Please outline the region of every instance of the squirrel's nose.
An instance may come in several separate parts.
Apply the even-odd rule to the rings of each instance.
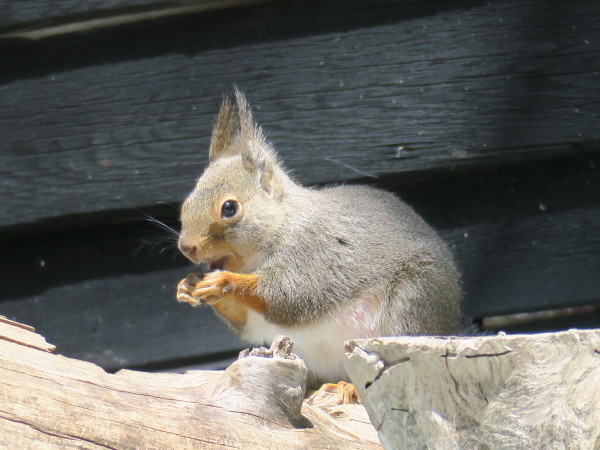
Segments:
[[[196,246],[192,244],[188,243],[181,239],[178,242],[178,247],[181,252],[187,257],[189,257],[193,256],[193,255],[196,250]]]

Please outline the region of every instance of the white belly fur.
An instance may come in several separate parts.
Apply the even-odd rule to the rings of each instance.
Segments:
[[[344,342],[351,339],[377,336],[378,314],[368,311],[364,303],[359,302],[345,312],[337,311],[324,318],[304,326],[288,327],[267,322],[261,314],[249,310],[247,322],[241,337],[255,345],[269,345],[276,334],[282,334],[291,338],[293,342],[293,352],[303,359],[308,369],[324,381],[335,382],[348,379],[343,363],[345,357]]]

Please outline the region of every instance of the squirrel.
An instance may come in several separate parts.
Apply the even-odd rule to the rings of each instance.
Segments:
[[[256,345],[269,344],[276,334],[288,335],[294,342],[294,352],[304,360],[308,370],[310,383],[348,380],[344,367],[344,342],[350,339],[400,335],[450,335],[459,332],[461,291],[460,275],[449,248],[433,229],[409,206],[392,193],[368,186],[344,185],[317,188],[303,187],[287,173],[274,149],[253,117],[245,96],[236,88],[234,101],[225,96],[217,118],[209,146],[209,164],[182,205],[178,248],[193,263],[206,265],[207,273],[190,275],[178,284],[177,300],[195,305],[208,304],[241,339]]]

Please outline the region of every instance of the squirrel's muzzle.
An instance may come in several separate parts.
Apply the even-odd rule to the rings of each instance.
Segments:
[[[181,252],[184,256],[190,260],[195,263],[199,263],[202,259],[200,254],[200,250],[202,246],[202,243],[198,243],[196,240],[188,238],[185,234],[181,234],[178,241],[178,247]]]

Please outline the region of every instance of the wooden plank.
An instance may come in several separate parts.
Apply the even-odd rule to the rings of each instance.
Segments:
[[[117,1],[105,2],[100,9],[97,3],[85,2],[75,2],[75,8],[65,10],[65,6],[73,6],[71,1],[49,2],[27,2],[28,8],[17,10],[10,8],[7,15],[0,19],[0,38],[38,40],[72,33],[87,32],[96,29],[128,25],[145,21],[162,19],[166,17],[207,12],[232,7],[245,6],[263,2],[269,0],[186,0],[162,2],[138,0],[136,1]],[[17,3],[8,1],[9,5]],[[0,2],[0,7],[6,2]],[[58,4],[59,8],[53,9]]]
[[[196,11],[220,5],[230,7],[232,2],[227,0],[174,0],[168,1],[146,0],[106,0],[100,4],[94,1],[62,0],[32,0],[25,2],[10,0],[0,0],[0,9],[4,13],[0,17],[0,34],[9,29],[13,32],[21,27],[29,30],[47,28],[62,23],[80,23],[100,17],[114,17],[145,12],[180,9],[184,13],[184,9],[194,7]],[[236,0],[232,3],[240,4],[245,2],[242,0]]]
[[[0,303],[0,311],[9,317],[35,324],[37,329],[57,345],[61,353],[75,358],[93,362],[108,370],[114,370],[124,367],[157,366],[191,364],[239,351],[244,346],[208,308],[193,309],[186,305],[178,304],[174,295],[175,284],[187,274],[185,269],[172,269],[137,275],[125,274],[106,279],[92,279],[77,283],[71,283],[49,289],[42,294],[20,300]]]
[[[240,349],[242,345],[208,308],[192,309],[175,301],[176,283],[194,269],[178,252],[174,246],[172,234],[146,221],[134,220],[114,225],[80,229],[70,229],[34,236],[26,236],[2,242],[0,261],[0,313],[21,322],[33,324],[67,355],[94,362],[111,371],[122,367],[157,366],[168,359],[172,365],[195,364],[208,357],[217,359]]]
[[[600,282],[597,275],[600,271],[600,210],[577,210],[520,219],[518,223],[510,225],[508,221],[475,225],[462,230],[454,230],[453,236],[444,233],[451,242],[463,241],[461,245],[456,245],[456,253],[463,266],[466,291],[465,309],[468,314],[478,318],[494,315],[599,302]]]
[[[0,7],[2,13],[0,20],[0,29],[23,23],[40,21],[60,17],[68,16],[76,14],[91,13],[98,10],[98,2],[91,1],[65,0],[49,0],[51,1],[37,0],[23,2],[12,0],[0,0]],[[108,0],[102,2],[102,9],[111,9],[145,5],[156,3],[156,0]]]
[[[598,225],[600,221],[600,162],[599,158],[583,154],[576,157],[551,161],[530,163],[451,176],[439,174],[429,181],[407,180],[397,188],[401,195],[430,221],[452,245],[463,274],[466,312],[478,318],[500,314],[558,308],[599,302],[600,278],[593,274],[600,272],[600,245]]]
[[[578,325],[570,328],[593,328],[600,323],[600,302],[594,304],[556,309],[543,310],[535,312],[517,313],[508,315],[492,316],[485,317],[482,322],[482,327],[487,330],[500,330],[513,332],[518,329],[525,330],[531,330],[533,324],[535,331],[546,330],[551,330],[553,326],[560,326],[566,322],[573,323],[573,321]]]
[[[0,19],[0,29],[3,28],[25,22],[34,22],[78,14],[87,13],[92,13],[99,10],[108,10],[146,5],[157,3],[156,0],[111,0],[103,1],[100,9],[98,2],[87,0],[49,0],[51,1],[37,0],[23,2],[12,0],[0,0],[0,8],[3,13]]]
[[[320,17],[312,32],[306,29],[315,11],[291,6],[225,13],[206,19],[169,21],[135,29],[136,40],[130,39],[132,29],[24,46],[5,41],[0,49],[12,62],[12,69],[0,75],[0,122],[4,131],[0,149],[0,225],[7,226],[69,214],[133,207],[180,199],[191,189],[206,160],[206,149],[212,121],[224,91],[230,90],[234,82],[246,91],[259,119],[291,169],[302,182],[312,183],[432,169],[534,159],[579,152],[583,146],[598,151],[600,94],[597,71],[600,61],[600,30],[597,26],[598,4],[590,0],[571,5],[559,1],[504,1],[459,8],[434,2],[416,9],[390,2],[371,9],[351,3],[346,14],[363,17],[343,25],[343,19]],[[437,14],[431,14],[432,5],[438,5]]]

